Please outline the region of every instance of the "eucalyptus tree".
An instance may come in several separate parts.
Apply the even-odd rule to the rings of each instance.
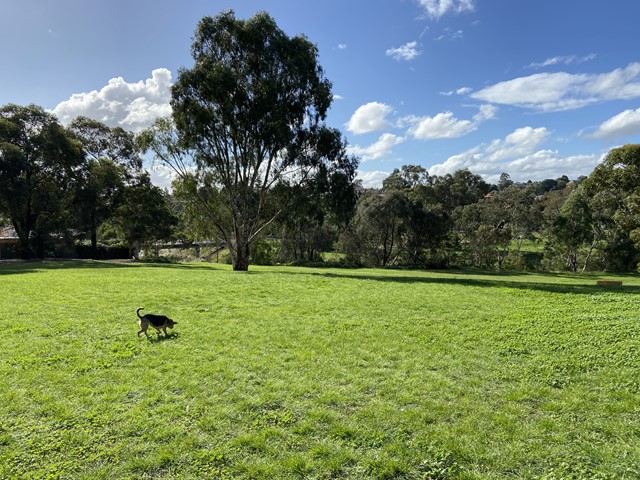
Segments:
[[[338,131],[326,127],[324,121],[332,99],[331,86],[318,62],[318,48],[303,36],[288,37],[268,14],[260,13],[247,20],[238,20],[232,10],[214,17],[204,17],[197,26],[192,46],[193,67],[181,69],[172,90],[173,117],[181,149],[191,151],[196,169],[177,172],[183,178],[193,180],[193,193],[202,192],[215,201],[203,202],[203,209],[229,246],[235,270],[248,270],[252,242],[283,210],[266,213],[271,188],[282,182],[292,185],[304,184],[322,166],[352,172],[355,159],[346,156],[345,144]],[[158,158],[174,161],[177,157],[166,142],[147,142]]]
[[[593,219],[588,197],[582,188],[574,189],[562,206],[550,229],[550,236],[546,256],[555,255],[560,257],[565,267],[574,272],[578,270],[581,260],[585,262],[582,270],[586,269],[586,263],[588,259],[588,253],[583,259],[581,254],[593,238]]]
[[[106,228],[114,231],[117,238],[129,248],[132,256],[138,258],[141,248],[150,247],[157,241],[170,240],[174,233],[174,229],[178,223],[178,219],[171,209],[167,199],[167,194],[160,188],[151,184],[150,178],[146,173],[136,177],[136,179],[123,190],[122,198],[113,215],[107,224]]]
[[[403,262],[416,266],[427,261],[427,249],[432,256],[445,238],[448,227],[448,216],[436,195],[434,184],[437,178],[430,175],[426,169],[417,165],[404,165],[399,169],[395,169],[383,182],[383,192],[399,191],[405,196],[408,207],[404,221],[405,228],[402,245]]]
[[[635,268],[640,253],[640,144],[630,144],[612,149],[584,182],[583,186],[594,214],[594,238],[600,239],[601,249],[606,255],[605,266],[610,269],[624,269]]]
[[[92,258],[97,257],[98,229],[101,224],[113,215],[122,197],[125,187],[137,175],[141,173],[142,161],[139,147],[134,134],[119,127],[112,128],[96,120],[85,117],[78,117],[69,124],[69,129],[83,145],[86,156],[86,162],[81,187],[78,193],[77,214],[81,230],[88,231],[91,243]]]
[[[55,117],[38,106],[21,106],[10,104],[0,108],[0,212],[10,219],[19,239],[20,257],[25,258],[44,255],[52,233],[64,231],[69,221],[69,209],[75,199],[75,195],[84,160],[82,145],[64,128],[60,125]]]
[[[397,190],[390,190],[385,192],[369,191],[359,200],[351,231],[343,237],[344,248],[350,259],[370,265],[383,267],[397,263],[404,248],[407,229],[407,223],[410,216],[410,205],[405,193]]]
[[[357,196],[353,180],[356,170],[350,171],[329,171],[325,168],[320,168],[315,175],[302,185],[292,185],[282,182],[273,189],[273,200],[270,209],[276,212],[288,206],[286,215],[279,215],[272,230],[280,240],[280,249],[279,256],[281,261],[299,260],[308,261],[320,261],[319,253],[333,250],[333,245],[348,225],[355,212],[357,201]]]

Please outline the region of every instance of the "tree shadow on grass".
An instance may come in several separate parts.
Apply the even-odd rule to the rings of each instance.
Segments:
[[[195,264],[153,263],[140,261],[124,260],[57,260],[0,261],[0,276],[5,275],[31,273],[44,270],[66,270],[89,269],[111,269],[134,268],[146,267],[151,268],[191,269],[189,270],[200,269],[215,270],[214,265],[220,264],[207,264],[199,265]]]
[[[627,294],[640,294],[640,285],[596,286],[597,274],[579,277],[570,273],[506,272],[494,272],[447,270],[437,272],[437,276],[415,276],[416,270],[411,270],[412,274],[402,274],[403,270],[398,270],[391,274],[386,271],[382,274],[367,273],[367,269],[358,270],[358,274],[345,269],[307,270],[302,267],[296,270],[274,267],[267,272],[297,276],[305,275],[357,280],[407,284],[437,284],[492,288],[508,288],[566,294],[600,295],[611,292],[619,292]],[[18,261],[0,262],[0,275],[27,273],[43,270],[76,269],[162,268],[167,269],[202,270],[231,273],[227,265],[205,263],[201,264],[151,263],[126,260],[122,261],[70,260],[36,260],[32,261]],[[527,277],[546,277],[554,279],[568,280],[581,283],[557,283],[523,280]],[[252,270],[245,272],[233,272],[234,274],[257,275],[266,273],[260,270]],[[623,275],[606,274],[607,277],[614,277],[623,280],[632,274]]]
[[[520,277],[531,275],[539,276],[544,275],[556,278],[569,278],[573,280],[581,280],[562,274],[495,273],[487,272],[442,272],[442,277],[418,277],[411,275],[388,275],[354,274],[343,272],[328,272],[324,273],[310,272],[311,275],[318,275],[333,278],[343,278],[364,281],[370,281],[407,284],[422,284],[427,285],[431,284],[454,285],[473,287],[496,288],[508,288],[566,294],[599,295],[611,292],[619,292],[627,294],[640,294],[640,286],[635,285],[603,286],[596,285],[596,277],[584,278],[585,283],[592,280],[593,284],[559,283],[531,281],[524,280],[520,281],[510,280],[509,276]],[[466,274],[484,278],[465,278]],[[297,272],[287,272],[295,275]]]

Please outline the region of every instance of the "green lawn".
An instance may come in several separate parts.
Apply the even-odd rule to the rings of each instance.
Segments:
[[[256,266],[248,273],[232,272],[228,266],[55,262],[0,265],[0,478],[140,479],[144,478],[473,479],[522,478],[569,479],[594,478],[640,478],[640,276],[620,276],[623,287],[596,287],[594,275],[512,275],[376,270],[331,270]],[[135,308],[171,316],[178,324],[166,340],[139,338]]]

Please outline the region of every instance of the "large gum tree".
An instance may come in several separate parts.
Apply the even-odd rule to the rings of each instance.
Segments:
[[[324,121],[332,99],[331,86],[318,62],[318,50],[305,36],[288,37],[268,14],[260,13],[247,20],[236,19],[233,10],[214,17],[205,17],[198,24],[192,45],[193,67],[180,70],[172,91],[173,118],[181,148],[193,155],[197,171],[182,170],[183,176],[200,183],[194,191],[209,191],[208,198],[217,198],[216,206],[206,211],[229,247],[234,270],[247,270],[249,266],[251,243],[278,213],[265,208],[272,187],[279,183],[302,184],[320,169],[346,167],[353,172],[355,160],[347,158],[342,137],[338,131],[326,127]]]

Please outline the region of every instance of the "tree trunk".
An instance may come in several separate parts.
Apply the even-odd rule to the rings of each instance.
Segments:
[[[97,259],[97,225],[96,214],[95,209],[92,209],[90,223],[91,221],[91,248],[90,255],[92,259]]]
[[[233,271],[248,271],[249,266],[250,248],[250,244],[248,240],[243,240],[241,241],[236,241],[236,250],[235,255],[232,256],[233,260]]]
[[[22,225],[15,221],[14,220],[13,225],[15,230],[18,237],[18,254],[19,258],[23,260],[27,260],[31,259],[32,255],[31,245],[30,238],[30,227],[22,228]]]

